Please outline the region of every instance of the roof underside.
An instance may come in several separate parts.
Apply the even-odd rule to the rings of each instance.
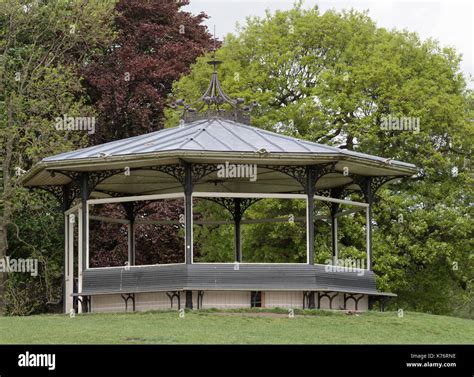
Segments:
[[[205,177],[195,187],[196,191],[248,192],[302,192],[302,185],[286,174],[264,167],[268,165],[305,165],[335,163],[335,172],[322,177],[318,182],[318,189],[337,187],[351,182],[351,177],[343,175],[344,171],[354,174],[369,176],[408,176],[416,173],[416,167],[411,164],[371,155],[341,149],[294,138],[217,117],[193,122],[186,125],[64,153],[44,159],[29,171],[21,182],[26,186],[64,185],[70,182],[70,178],[61,174],[51,174],[52,171],[83,171],[94,172],[128,167],[132,169],[130,177],[120,174],[110,177],[99,184],[92,196],[98,197],[105,196],[112,192],[132,195],[153,194],[181,191],[181,184],[167,174],[146,168],[153,166],[179,164],[182,160],[198,163],[258,164],[258,179],[253,182],[246,178],[232,178],[224,180],[217,177],[217,173],[212,173]]]

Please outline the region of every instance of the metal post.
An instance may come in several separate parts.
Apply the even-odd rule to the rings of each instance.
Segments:
[[[188,266],[192,264],[193,253],[192,246],[193,241],[192,236],[192,223],[193,219],[192,210],[192,194],[193,190],[192,173],[192,166],[190,163],[184,162],[185,170],[184,190],[185,198],[185,261]],[[186,291],[186,300],[185,307],[188,309],[193,309],[192,295],[192,291]]]
[[[371,177],[368,177],[367,180],[366,193],[368,206],[367,209],[367,247],[368,251],[367,260],[367,268],[369,271],[372,270],[372,262],[373,258],[372,253],[372,206],[373,198],[371,181],[372,181]]]
[[[129,221],[128,226],[128,265],[131,266],[135,265],[135,225],[134,202],[124,202],[123,206],[125,210],[127,219]]]
[[[234,198],[234,227],[235,249],[235,262],[241,262],[242,259],[241,250],[241,200],[240,198]]]
[[[313,167],[307,167],[306,177],[307,209],[307,263],[313,266],[314,262],[314,205],[315,183],[315,176]]]
[[[185,180],[184,184],[185,202],[185,248],[186,264],[192,264],[192,222],[193,218],[192,213],[192,193],[193,189],[192,178],[192,165],[189,163],[185,163]]]
[[[331,222],[332,244],[332,261],[333,265],[336,265],[338,256],[338,221],[336,215],[338,212],[339,205],[336,203],[331,203]]]
[[[64,267],[64,275],[63,298],[63,312],[67,314],[69,307],[68,309],[67,300],[69,299],[68,294],[69,278],[68,267],[69,269],[68,260],[68,235],[69,231],[68,222],[68,217],[65,212],[69,209],[69,201],[68,203],[70,185],[63,185],[62,188],[62,211],[64,219],[64,244],[65,248]]]
[[[314,200],[316,180],[316,176],[315,172],[314,167],[309,166],[306,170],[306,182],[307,204],[307,263],[310,265],[314,265],[314,234],[315,230],[314,217]],[[309,309],[315,309],[315,293],[310,291],[308,299],[308,303]]]
[[[135,220],[133,219],[128,220],[130,221],[128,227],[128,241],[129,245],[128,254],[128,260],[129,266],[131,266],[135,265]]]
[[[75,290],[74,283],[74,239],[75,213],[72,213],[67,216],[67,231],[68,235],[67,240],[68,244],[67,249],[68,247],[68,274],[69,282],[68,289],[66,295],[70,306],[66,306],[66,310],[70,313],[70,310],[74,308],[74,303],[75,299],[72,296]]]
[[[89,197],[88,180],[88,173],[82,173],[81,178],[81,199],[82,203],[81,214],[82,212],[81,220],[82,230],[81,234],[82,246],[81,250],[79,252],[82,256],[82,262],[81,271],[84,271],[87,267],[87,257],[88,239],[87,235],[88,231],[87,205],[87,201]],[[83,300],[84,311],[88,311],[87,305],[87,301]],[[82,273],[81,276],[78,276],[78,279],[80,279],[79,286],[83,287],[82,286]]]

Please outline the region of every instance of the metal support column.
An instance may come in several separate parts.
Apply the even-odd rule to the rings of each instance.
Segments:
[[[338,257],[338,220],[336,216],[338,212],[339,206],[337,203],[331,203],[331,224],[332,246],[332,265],[336,265]]]
[[[367,267],[368,270],[372,270],[372,263],[373,259],[372,252],[372,204],[373,200],[372,185],[372,178],[368,176],[366,187],[366,198],[368,206],[367,209]]]
[[[184,183],[185,205],[185,260],[187,265],[191,265],[193,256],[193,248],[192,229],[193,225],[192,223],[193,219],[192,210],[192,195],[193,189],[192,170],[192,166],[190,163],[184,162],[185,172]],[[192,291],[186,291],[186,300],[185,307],[188,309],[193,309]]]
[[[67,305],[68,296],[69,276],[69,267],[68,263],[69,259],[68,250],[68,232],[69,234],[68,217],[65,212],[69,209],[69,200],[68,202],[69,195],[70,185],[63,185],[62,188],[62,211],[64,219],[64,244],[65,248],[64,265],[64,275],[63,298],[63,312],[65,313],[69,312],[69,305]]]
[[[309,166],[306,170],[306,182],[307,204],[307,263],[314,266],[314,235],[315,231],[314,216],[314,212],[315,208],[314,201],[316,178],[314,167]],[[308,305],[310,309],[315,309],[315,293],[310,291],[308,298]]]
[[[131,266],[135,265],[135,221],[134,202],[127,202],[122,204],[125,209],[127,220],[129,221],[128,228],[128,265]]]
[[[235,262],[241,262],[242,258],[241,251],[241,216],[242,218],[241,211],[241,199],[239,198],[234,198],[234,227],[235,249]]]
[[[314,211],[315,207],[314,205],[315,183],[315,173],[313,167],[307,167],[306,176],[306,182],[307,204],[307,263],[313,266],[314,262]]]
[[[81,219],[82,222],[81,227],[82,231],[80,236],[82,241],[81,245],[82,247],[80,251],[82,258],[81,259],[82,264],[80,269],[81,273],[78,277],[79,281],[79,287],[82,287],[82,272],[87,268],[88,264],[87,258],[88,240],[88,219],[87,212],[88,214],[87,202],[89,195],[88,177],[88,173],[82,173],[81,178],[81,200],[82,204],[81,213],[82,214]],[[87,301],[84,301],[83,305],[84,311],[87,312],[88,308]]]

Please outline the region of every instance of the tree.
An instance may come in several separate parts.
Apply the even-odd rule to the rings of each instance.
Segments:
[[[174,81],[189,71],[189,67],[197,58],[216,44],[202,23],[207,16],[203,13],[195,16],[180,9],[189,2],[184,1],[138,0],[123,0],[118,2],[115,23],[117,37],[105,52],[83,69],[84,83],[90,96],[91,102],[99,114],[98,132],[90,139],[91,143],[102,143],[155,131],[164,127],[164,109]],[[148,228],[142,225],[136,228],[137,263],[165,263],[181,261],[183,254],[182,240],[174,227],[164,226]],[[121,233],[119,228],[100,222],[95,229],[99,236],[91,239],[91,248],[98,250],[93,260],[106,266],[113,262],[122,264],[127,254],[123,243],[117,243]],[[160,214],[174,214],[175,221],[184,210],[183,202],[155,202],[146,206],[149,212]],[[121,217],[121,209],[115,207],[115,210],[107,209],[110,216]]]
[[[121,0],[117,5],[117,15],[115,19],[117,38],[105,53],[83,69],[84,82],[90,95],[91,102],[100,114],[98,129],[91,142],[97,144],[158,130],[163,127],[163,113],[167,98],[173,84],[183,73],[187,73],[191,64],[201,55],[213,46],[213,40],[202,22],[207,16],[203,13],[195,16],[179,9],[188,1],[134,0]]]
[[[420,168],[419,176],[381,189],[374,210],[374,267],[380,289],[399,293],[398,305],[412,309],[472,316],[474,270],[471,250],[473,222],[469,207],[473,201],[472,180],[469,159],[473,138],[472,115],[472,92],[467,90],[465,80],[459,70],[460,57],[453,49],[441,47],[437,42],[430,40],[422,42],[415,33],[378,28],[366,13],[351,11],[320,13],[317,8],[305,10],[299,3],[292,9],[249,19],[237,36],[229,34],[217,54],[217,58],[224,61],[219,70],[221,84],[230,96],[260,103],[251,116],[254,125],[289,135],[353,150],[379,155],[414,163]],[[192,102],[206,87],[211,68],[203,57],[197,61],[190,74],[174,85],[174,96]],[[362,227],[363,217],[354,216],[342,222],[339,241],[341,248],[354,255],[353,245],[363,245],[363,235],[354,231],[356,223]],[[420,129],[385,130],[382,123],[389,117],[419,119]],[[177,115],[169,109],[168,125],[176,123]]]
[[[44,261],[61,249],[61,245],[57,243],[44,248],[26,240],[19,234],[29,234],[29,239],[36,239],[31,232],[38,232],[38,202],[45,201],[45,207],[49,207],[51,198],[43,194],[29,194],[17,185],[18,176],[40,158],[80,146],[85,140],[85,133],[61,131],[55,128],[54,118],[64,116],[93,116],[95,111],[86,104],[84,92],[76,74],[78,67],[88,61],[104,45],[108,45],[113,35],[110,26],[115,2],[109,1],[95,2],[83,1],[69,2],[58,0],[22,2],[6,0],[0,3],[0,145],[3,171],[2,220],[0,234],[3,238],[1,243],[0,258],[4,257],[7,249],[10,256],[29,255]],[[48,263],[43,263],[39,279],[42,291],[35,298],[46,302],[51,297],[42,297],[46,290],[44,281],[52,274]],[[26,223],[22,216],[27,214],[37,221]],[[12,282],[21,278],[12,275]]]

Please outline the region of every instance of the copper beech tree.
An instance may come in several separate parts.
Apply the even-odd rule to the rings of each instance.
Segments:
[[[201,23],[208,17],[203,13],[193,15],[180,9],[188,1],[154,0],[122,0],[116,5],[117,15],[115,21],[117,32],[117,39],[99,59],[87,65],[83,70],[84,83],[88,89],[91,101],[99,112],[97,130],[90,142],[97,144],[158,130],[163,128],[164,109],[168,95],[171,91],[172,83],[188,72],[191,64],[195,62],[196,58],[214,46],[214,42],[206,27]]]
[[[202,22],[208,17],[203,13],[193,15],[181,9],[188,1],[140,0],[123,0],[116,3],[117,16],[115,20],[117,36],[114,42],[101,57],[84,67],[82,75],[92,103],[99,115],[95,134],[90,137],[90,144],[97,144],[151,132],[163,128],[165,107],[173,82],[189,71],[191,64],[195,62],[196,58],[217,45]],[[180,226],[140,226],[136,227],[136,264],[179,262],[184,258]],[[127,243],[126,229],[103,223],[93,223],[91,229],[91,264],[98,266],[106,266],[122,264],[127,260]],[[178,220],[179,214],[183,213],[182,202],[156,202],[148,204],[145,212],[155,218],[159,217]],[[123,209],[116,206],[107,206],[97,211],[115,217],[125,216]]]

